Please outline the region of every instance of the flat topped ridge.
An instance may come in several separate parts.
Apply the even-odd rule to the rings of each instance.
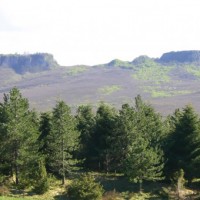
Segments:
[[[24,74],[28,72],[33,73],[40,72],[52,69],[59,67],[59,65],[55,59],[54,58],[52,54],[46,53],[37,53],[33,54],[0,54],[0,68],[4,67],[5,68],[9,68],[13,70],[17,73],[20,74]],[[140,56],[134,59],[132,62],[115,59],[108,63],[103,65],[103,66],[114,67],[122,67],[131,68],[136,66],[139,67],[144,65],[147,66],[151,66],[157,63],[162,64],[160,65],[173,64],[193,64],[199,66],[200,66],[200,51],[198,50],[192,50],[188,51],[173,51],[165,53],[159,58],[151,58],[145,55]]]
[[[160,57],[161,58],[157,60],[160,62],[167,63],[177,62],[178,63],[193,63],[200,64],[200,51],[198,50],[189,50],[187,51],[176,51],[176,52],[174,51],[166,53],[165,53]]]
[[[21,74],[28,72],[34,73],[35,72],[39,72],[51,69],[56,67],[59,66],[58,64],[53,57],[53,55],[52,54],[44,53],[38,53],[34,54],[22,54],[24,55],[18,54],[7,54],[9,55],[0,54],[0,67],[8,67],[13,69],[16,73]]]

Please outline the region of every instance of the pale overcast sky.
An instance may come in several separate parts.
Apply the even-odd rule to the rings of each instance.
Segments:
[[[187,50],[200,50],[200,0],[0,0],[0,54],[15,53],[26,53],[45,52],[52,53],[59,64],[64,65],[87,64],[91,65],[108,62],[116,58],[131,61],[136,57],[140,55],[147,55],[151,57],[160,57],[162,53],[170,51]]]

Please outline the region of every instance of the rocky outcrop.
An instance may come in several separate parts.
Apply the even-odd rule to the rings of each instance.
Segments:
[[[0,67],[7,67],[12,68],[15,72],[19,74],[23,74],[27,72],[34,73],[52,69],[59,66],[57,62],[54,60],[53,55],[45,53],[38,53],[36,54],[23,54],[25,55],[13,54],[5,55],[1,54],[0,57]]]
[[[158,62],[163,63],[179,63],[177,64],[181,63],[185,64],[186,63],[191,63],[195,64],[200,65],[200,51],[197,51],[193,50],[191,51],[182,51],[172,52],[164,53],[160,58],[159,60],[158,58]]]

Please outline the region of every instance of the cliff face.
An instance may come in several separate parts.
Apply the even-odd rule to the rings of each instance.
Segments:
[[[164,53],[158,61],[162,63],[193,63],[199,65],[200,65],[200,51],[196,51],[192,50],[194,51],[184,51],[172,52]]]
[[[51,69],[59,66],[57,62],[54,60],[53,55],[45,53],[39,53],[37,54],[20,55],[18,54],[0,55],[0,67],[7,67],[12,68],[15,72],[19,74],[23,74],[27,72],[34,73],[43,71]]]

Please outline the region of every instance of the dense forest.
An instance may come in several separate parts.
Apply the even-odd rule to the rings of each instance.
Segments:
[[[138,95],[132,105],[128,104],[123,104],[119,110],[114,107],[103,102],[95,109],[90,105],[82,105],[78,107],[75,114],[72,114],[70,107],[63,101],[58,101],[52,111],[40,113],[30,108],[28,99],[24,98],[17,88],[13,88],[4,97],[0,104],[0,186],[6,185],[7,182],[12,180],[12,186],[22,189],[30,188],[36,193],[42,194],[49,190],[49,177],[53,176],[60,181],[61,185],[65,185],[67,179],[73,179],[75,173],[79,177],[68,192],[72,199],[101,199],[100,194],[104,189],[100,186],[96,185],[93,177],[87,172],[92,172],[110,174],[120,174],[124,176],[131,182],[138,183],[138,190],[143,191],[143,182],[148,181],[171,183],[176,183],[179,190],[184,181],[189,187],[195,179],[200,178],[200,118],[191,105],[187,105],[182,109],[176,109],[172,115],[163,117],[158,113]],[[89,183],[86,187],[99,192],[96,197],[91,197],[81,198],[73,195],[81,188],[81,179],[84,184]]]

